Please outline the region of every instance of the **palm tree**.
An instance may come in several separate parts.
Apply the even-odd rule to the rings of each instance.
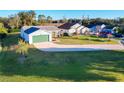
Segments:
[[[18,53],[25,56],[28,52],[28,44],[23,41],[24,40],[19,40],[18,45],[18,47],[16,51]]]
[[[19,53],[20,54],[19,58],[19,62],[22,63],[24,63],[26,56],[27,53],[28,55],[28,51],[29,47],[27,43],[22,40],[19,40],[18,45],[18,49],[17,47],[16,53]]]

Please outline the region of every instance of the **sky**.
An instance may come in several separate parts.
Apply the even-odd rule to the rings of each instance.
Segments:
[[[99,18],[97,17],[102,18],[111,18],[124,17],[124,10],[35,10],[35,11],[38,17],[39,14],[44,14],[46,16],[51,16],[54,20],[58,19],[62,19],[63,17],[70,18],[78,18],[76,19],[80,18],[79,19],[83,17],[81,16],[89,16],[89,18]],[[9,15],[16,14],[21,11],[28,11],[26,10],[0,10],[0,17],[8,17]]]

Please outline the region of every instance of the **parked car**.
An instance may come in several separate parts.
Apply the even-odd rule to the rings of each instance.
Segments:
[[[99,35],[99,37],[107,38],[109,33],[110,34],[112,33],[108,32],[100,32]]]
[[[124,38],[122,38],[121,42],[120,40],[121,44],[123,44],[124,46]]]
[[[121,34],[116,33],[114,34],[113,35],[118,38],[122,38],[124,36]]]

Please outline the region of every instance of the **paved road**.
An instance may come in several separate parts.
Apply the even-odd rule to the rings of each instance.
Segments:
[[[108,44],[98,45],[92,45],[94,44],[90,45],[92,44],[88,45],[63,45],[57,44],[50,42],[45,42],[43,43],[38,43],[34,44],[35,47],[43,51],[53,52],[57,52],[72,51],[89,51],[104,50],[124,50],[124,46],[120,44],[117,44],[115,45],[116,44],[112,45]]]

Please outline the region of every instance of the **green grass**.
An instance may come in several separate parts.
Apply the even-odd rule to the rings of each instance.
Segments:
[[[29,52],[26,59],[24,64],[20,64],[17,59],[18,59],[19,55],[15,52],[15,50],[6,49],[1,53],[0,54],[0,81],[44,81],[42,82],[49,81],[124,81],[124,51],[104,51],[80,52],[72,52],[54,53],[42,52],[32,47],[30,47]],[[15,34],[13,35],[7,37],[9,38],[5,40],[4,43],[6,43],[8,47],[11,46],[11,43],[14,45],[14,43],[17,44],[17,39],[16,35]],[[8,44],[5,42],[9,42],[10,39],[11,41],[12,42]],[[13,41],[12,39],[13,37]]]
[[[15,32],[11,33],[8,33],[7,36],[3,41],[6,47],[7,46],[17,45],[19,36],[19,32]]]
[[[108,38],[102,38],[94,36],[74,36],[70,37],[64,37],[58,38],[59,42],[56,43],[60,44],[118,44],[117,40],[108,40]]]

